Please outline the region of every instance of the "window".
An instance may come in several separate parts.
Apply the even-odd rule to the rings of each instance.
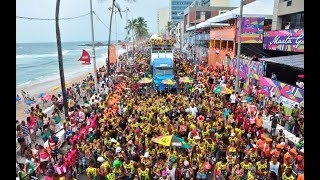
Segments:
[[[288,14],[290,15],[281,16],[282,20],[282,24],[281,29],[303,29],[304,27],[304,12],[300,12],[302,13]]]
[[[229,11],[230,10],[220,10],[219,13],[219,15],[223,14]]]
[[[292,5],[292,1],[288,1],[287,4],[287,6],[291,6]]]

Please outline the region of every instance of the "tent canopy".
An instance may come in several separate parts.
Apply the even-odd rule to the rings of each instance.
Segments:
[[[216,27],[229,26],[229,24],[227,23],[210,23],[206,21],[203,22],[196,25],[196,29],[200,29],[210,27]],[[191,31],[195,29],[195,26],[190,26],[192,27],[189,27],[185,30],[187,31]]]
[[[259,17],[267,19],[272,19],[274,6],[274,0],[257,0],[253,2],[243,6],[243,17]],[[226,21],[230,19],[234,19],[240,16],[240,8],[237,8],[217,16],[211,18],[206,21],[207,22],[213,23]]]
[[[276,57],[270,58],[261,58],[260,60],[262,61],[274,63],[278,64],[282,64],[293,67],[304,69],[304,54],[298,54],[300,55],[283,56]]]

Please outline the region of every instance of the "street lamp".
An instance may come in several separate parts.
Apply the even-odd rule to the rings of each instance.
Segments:
[[[180,53],[182,50],[182,22],[184,21],[180,21],[179,26],[180,24],[180,32],[179,36],[180,46]],[[184,14],[181,12],[177,14],[179,15],[177,16],[180,16]]]
[[[95,90],[97,92],[99,92],[99,90],[97,86],[97,76],[98,76],[96,64],[96,60],[95,47],[94,34],[93,19],[92,1],[93,0],[90,0],[90,10],[91,22],[91,26],[92,42],[93,58],[93,67],[94,73],[93,71],[94,76],[94,80]]]

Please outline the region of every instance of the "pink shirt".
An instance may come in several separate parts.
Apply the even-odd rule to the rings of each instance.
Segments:
[[[53,177],[46,176],[45,179],[46,180],[53,180]]]
[[[84,112],[80,111],[79,112],[79,118],[83,120],[85,119],[85,115]]]

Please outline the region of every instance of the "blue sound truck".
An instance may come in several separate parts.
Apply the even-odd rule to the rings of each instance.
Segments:
[[[174,66],[173,59],[171,58],[155,58],[153,61],[152,68],[154,85],[154,89],[157,89],[157,86],[159,90],[164,90],[166,85],[162,84],[162,80],[169,79],[169,78],[173,80],[174,80]]]

